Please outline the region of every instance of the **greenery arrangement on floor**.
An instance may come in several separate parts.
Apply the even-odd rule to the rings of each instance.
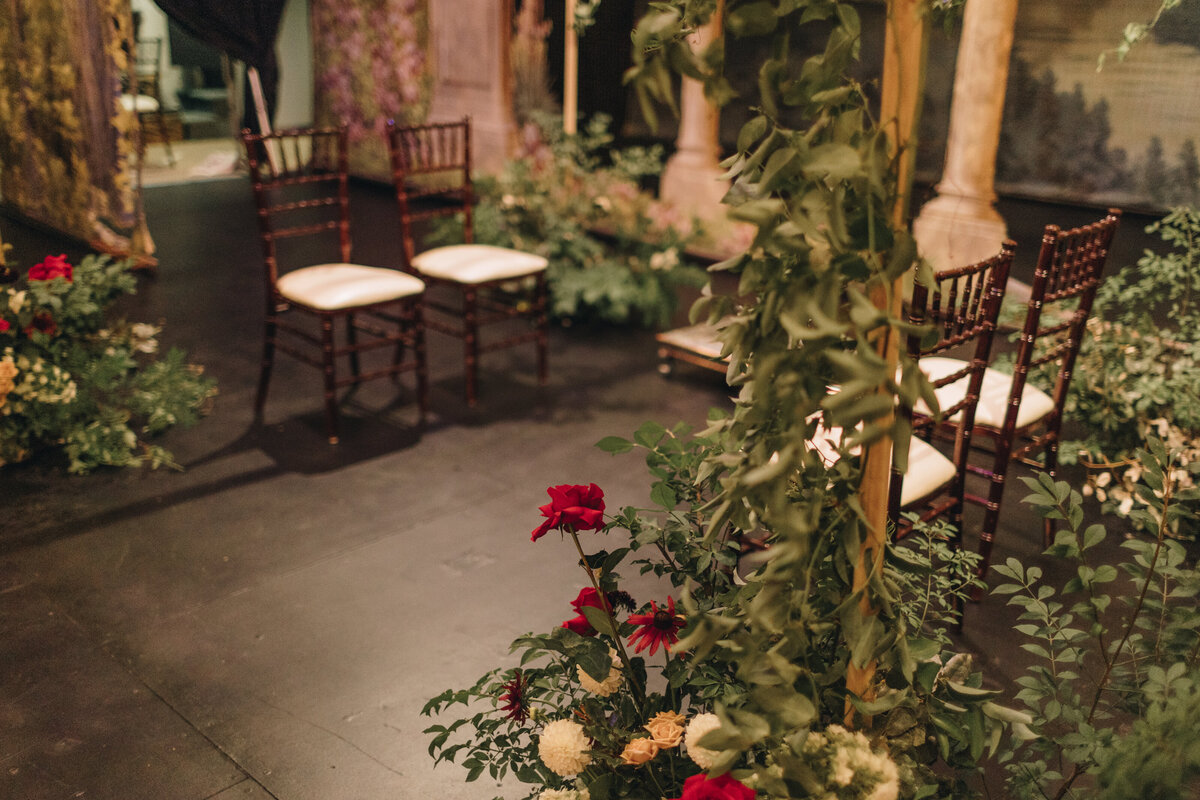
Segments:
[[[83,474],[101,466],[175,465],[169,452],[147,440],[173,426],[196,423],[216,393],[215,382],[203,375],[200,367],[187,363],[184,352],[174,349],[158,357],[160,326],[110,318],[114,300],[137,289],[129,262],[115,262],[106,256],[90,255],[74,266],[63,256],[50,256],[29,269],[23,279],[0,289],[0,465],[21,461],[40,451],[60,452],[70,473]]]
[[[477,177],[475,187],[480,201],[474,215],[475,242],[510,247],[547,257],[551,315],[565,322],[600,322],[665,327],[673,316],[681,288],[702,286],[706,273],[685,257],[685,249],[701,240],[701,226],[641,188],[641,182],[662,170],[662,147],[610,149],[613,140],[604,117],[593,118],[578,135],[565,136],[556,118],[541,115],[523,128],[519,154],[497,175]],[[432,231],[429,244],[450,243],[460,228],[450,220]]]
[[[1148,250],[1134,267],[1127,267],[1101,284],[1068,397],[1067,412],[1085,438],[1062,444],[1060,458],[1063,463],[1081,462],[1089,467],[1090,479],[1085,491],[1101,501],[1105,509],[1129,517],[1136,508],[1147,509],[1147,502],[1134,491],[1143,471],[1134,453],[1150,438],[1159,438],[1180,455],[1175,477],[1185,487],[1192,486],[1188,467],[1200,463],[1200,210],[1181,206],[1147,228],[1148,233],[1158,233],[1171,249],[1163,255]],[[1200,533],[1200,522],[1183,516],[1172,523],[1171,535],[1193,538]]]

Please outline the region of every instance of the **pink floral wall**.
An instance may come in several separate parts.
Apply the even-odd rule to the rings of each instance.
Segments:
[[[426,118],[430,96],[431,78],[428,50],[428,0],[311,0],[314,61],[315,113],[318,124],[347,124],[351,146],[351,169],[354,174],[383,178],[391,176],[383,134],[387,120],[394,117],[398,122],[419,122]]]

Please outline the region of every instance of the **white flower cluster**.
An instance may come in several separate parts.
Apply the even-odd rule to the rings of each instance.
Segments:
[[[865,800],[896,800],[899,794],[899,777],[897,767],[887,754],[874,751],[866,737],[860,732],[851,732],[838,725],[831,725],[822,733],[811,733],[805,741],[804,752],[816,774],[820,776],[820,767],[824,767],[828,776],[825,781],[829,796],[840,798],[856,797]]]
[[[690,759],[703,769],[708,771],[720,755],[721,751],[706,749],[697,744],[706,734],[720,727],[720,719],[713,713],[702,713],[696,715],[687,725],[684,736],[684,746]]]
[[[581,667],[577,666],[578,679],[582,687],[588,691],[601,697],[607,697],[616,692],[622,683],[623,673],[617,654],[610,647],[610,654],[612,661],[609,674],[603,681],[597,682]]]
[[[557,720],[546,724],[538,741],[539,756],[549,769],[561,776],[568,777],[578,774],[591,762],[590,743],[580,724],[570,720]]]
[[[0,364],[8,365],[1,368],[6,378],[4,383],[7,390],[4,404],[0,404],[0,414],[20,414],[29,403],[52,404],[67,404],[74,400],[78,388],[69,373],[56,365],[48,363],[41,358],[31,359],[24,354],[16,355],[12,348],[6,348],[0,358]]]

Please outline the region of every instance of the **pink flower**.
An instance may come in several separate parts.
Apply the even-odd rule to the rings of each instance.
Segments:
[[[754,800],[756,792],[735,779],[727,773],[711,779],[704,772],[690,777],[684,782],[682,796],[676,800]]]
[[[6,320],[0,318],[0,333],[9,331],[12,325]]]
[[[559,485],[547,489],[551,502],[539,508],[545,519],[531,534],[531,541],[536,541],[552,529],[576,531],[585,530],[600,530],[603,526],[603,513],[605,509],[603,498],[603,491],[593,482],[587,486],[577,485]]]

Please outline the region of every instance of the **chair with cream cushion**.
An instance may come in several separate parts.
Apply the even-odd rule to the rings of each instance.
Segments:
[[[1063,416],[1073,368],[1121,212],[1111,208],[1103,220],[1067,231],[1050,224],[1045,229],[1019,344],[1011,372],[988,367],[985,373],[975,418],[976,434],[992,444],[968,465],[969,471],[990,481],[987,497],[966,494],[966,499],[986,508],[981,537],[981,576],[987,573],[1010,463],[1016,459],[1055,475]],[[922,360],[922,369],[932,376],[950,374],[959,362],[940,358]],[[1049,394],[1027,382],[1031,370],[1047,374],[1054,387]],[[965,390],[961,382],[945,385],[939,398],[944,406]],[[1045,536],[1048,545],[1052,523],[1046,521]],[[952,417],[942,424],[953,424]]]
[[[139,38],[135,43],[135,49],[132,60],[133,69],[129,71],[123,82],[123,90],[118,101],[126,112],[136,114],[140,126],[144,126],[146,120],[153,119],[157,126],[159,138],[163,142],[169,164],[174,166],[175,160],[171,144],[161,92],[162,38]],[[145,134],[139,139],[139,146],[144,148]]]
[[[889,488],[888,514],[898,538],[908,534],[913,526],[901,513],[911,511],[927,522],[945,514],[961,539],[965,479],[976,404],[988,360],[1015,246],[1007,241],[998,255],[979,263],[934,274],[932,288],[916,283],[907,320],[924,331],[907,337],[907,354],[916,366],[924,366],[926,356],[947,351],[969,353],[971,360],[959,362],[959,368],[930,383],[935,395],[951,382],[964,381],[967,389],[955,402],[939,403],[942,412],[937,418],[914,416],[911,389],[902,378],[897,381],[906,390],[899,394],[898,417],[912,424],[914,435],[897,448],[896,461],[903,459],[904,469],[893,468]],[[859,449],[847,441],[849,432],[834,426],[823,426],[819,415],[811,419],[816,429],[806,444],[830,468],[845,455],[858,456]],[[949,457],[921,437],[930,437],[935,420],[943,417],[956,419],[953,454]],[[734,576],[739,583],[767,557],[764,542],[748,542]]]
[[[425,305],[437,314],[428,320],[429,328],[464,339],[467,405],[476,405],[478,392],[478,361],[481,353],[532,343],[536,346],[539,383],[547,383],[548,325],[546,271],[548,263],[544,257],[514,249],[473,243],[473,194],[470,120],[405,127],[388,122],[387,136],[400,215],[403,250],[408,269],[434,287],[449,287],[461,296],[461,305],[430,298]],[[416,252],[414,223],[442,216],[461,216],[464,242]],[[528,322],[530,328],[483,343],[480,338],[481,327],[515,320]]]
[[[276,348],[323,371],[326,430],[331,443],[338,442],[337,390],[376,378],[395,377],[410,370],[416,373],[418,411],[423,421],[428,405],[422,304],[425,286],[421,280],[401,270],[352,263],[349,210],[347,136],[345,127],[282,131],[263,135],[242,131],[264,249],[266,308],[264,351],[255,403],[256,415],[262,415]],[[382,348],[391,350],[387,365],[365,373],[360,367],[360,354]],[[290,261],[309,263],[327,252],[331,260],[283,271],[280,264],[281,243]],[[294,310],[317,320],[318,334],[284,316]],[[335,339],[335,320],[345,319],[345,342]],[[338,378],[338,361],[347,358],[351,375]]]

